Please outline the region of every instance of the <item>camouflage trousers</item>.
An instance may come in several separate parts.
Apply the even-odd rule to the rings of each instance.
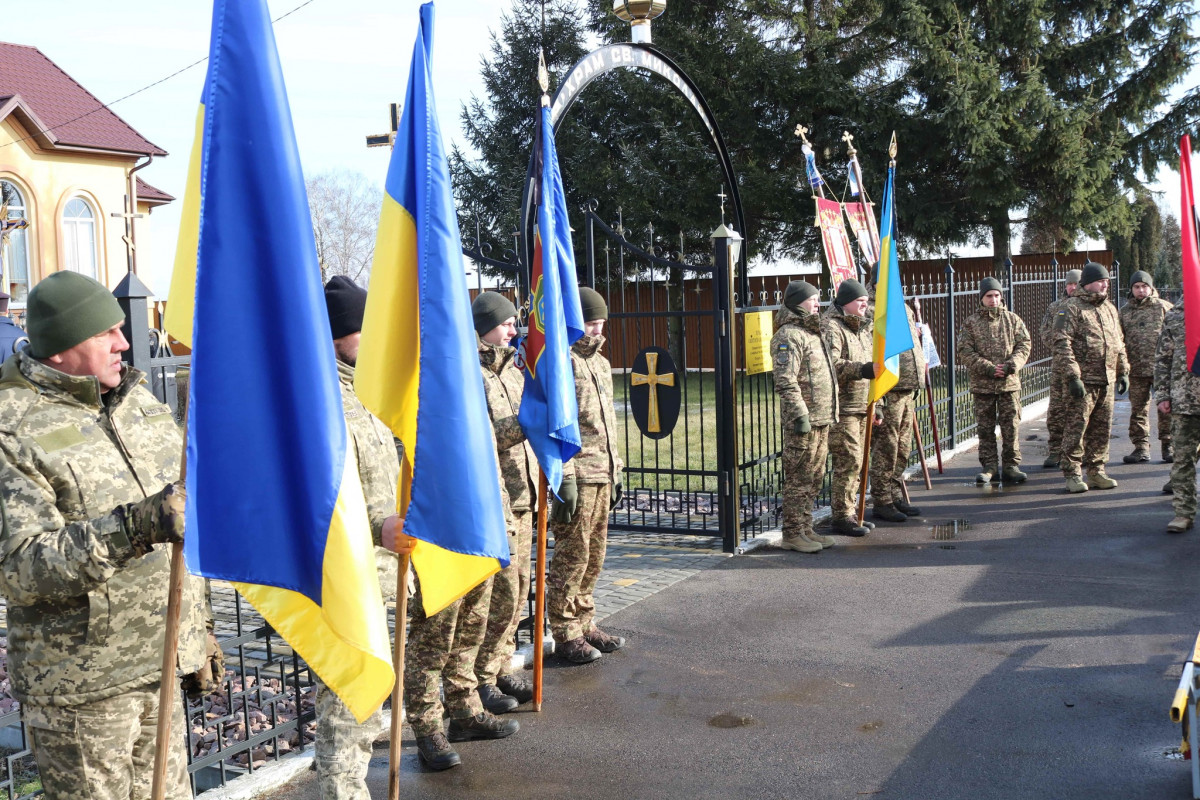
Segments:
[[[869,471],[872,501],[876,505],[887,505],[903,499],[902,482],[904,472],[908,465],[911,448],[914,392],[893,392],[886,395],[887,405],[883,407],[882,424],[876,427],[872,433],[871,460]]]
[[[839,422],[829,428],[828,448],[832,461],[831,510],[833,520],[852,518],[857,520],[857,503],[863,458],[863,445],[868,417],[864,414],[848,414],[842,413]]]
[[[1060,458],[1060,464],[1065,477],[1080,476],[1082,470],[1089,474],[1101,473],[1109,457],[1109,443],[1113,410],[1114,386],[1110,384],[1101,386],[1085,385],[1084,398],[1074,398],[1068,394],[1064,415],[1065,421]]]
[[[349,709],[322,681],[318,680],[315,708],[316,715],[315,763],[321,800],[370,800],[366,777],[374,740],[381,730],[383,722],[381,711],[377,710],[365,723],[359,724]]]
[[[1045,419],[1047,431],[1047,454],[1057,457],[1062,448],[1062,435],[1065,424],[1065,417],[1066,403],[1069,397],[1066,381],[1058,374],[1051,374],[1049,401]]]
[[[782,457],[783,479],[782,533],[785,540],[813,533],[813,512],[814,504],[825,477],[829,448],[830,426],[814,427],[809,434],[796,434],[790,430],[786,432]]]
[[[515,533],[509,536],[510,565],[492,577],[492,592],[485,637],[474,666],[479,685],[495,685],[498,676],[512,674],[512,661],[516,648],[516,631],[530,594],[531,568],[532,527],[534,515],[531,511],[512,511]]]
[[[432,617],[425,616],[419,585],[410,604],[410,623],[406,648],[404,698],[406,715],[416,737],[428,736],[442,730],[444,711],[452,718],[468,718],[481,712],[483,708],[476,692],[475,661],[484,638],[492,586],[490,578]],[[444,691],[444,707],[440,696]]]
[[[1021,418],[1021,406],[1018,391],[991,394],[973,393],[977,425],[979,461],[986,471],[996,472],[1001,467],[1017,466],[1022,462],[1018,438],[1018,429]],[[1001,462],[998,457],[995,430],[998,424],[1000,428],[1003,447]]]
[[[99,701],[63,707],[24,703],[21,712],[37,763],[45,796],[51,800],[86,798],[90,800],[149,800],[151,795],[158,713],[159,682]],[[187,775],[184,743],[188,735],[183,712],[177,694],[173,714],[165,796],[171,800],[190,800],[192,795]]]
[[[1151,404],[1153,377],[1131,377],[1129,379],[1129,397],[1131,408],[1129,427],[1129,438],[1135,448],[1149,448],[1149,412]],[[1170,413],[1166,414],[1156,409],[1159,439],[1163,445],[1171,445]]]
[[[1200,455],[1200,415],[1176,413],[1171,415],[1173,444],[1175,452],[1170,472],[1170,484],[1173,491],[1173,508],[1175,515],[1191,519],[1195,519],[1197,504],[1196,479],[1196,462]]]
[[[546,608],[553,637],[560,644],[582,636],[594,626],[595,607],[593,594],[605,560],[610,499],[610,484],[578,484],[578,507],[569,524],[551,523],[554,536],[554,554],[548,569],[546,589]]]

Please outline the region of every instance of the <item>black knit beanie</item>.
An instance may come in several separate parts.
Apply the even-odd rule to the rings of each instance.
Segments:
[[[798,309],[801,304],[818,293],[818,288],[802,280],[794,280],[789,283],[785,290],[784,297],[784,305],[790,310],[794,312]]]
[[[333,339],[339,339],[361,331],[365,308],[367,292],[345,276],[333,276],[325,286],[325,297],[331,330]]]

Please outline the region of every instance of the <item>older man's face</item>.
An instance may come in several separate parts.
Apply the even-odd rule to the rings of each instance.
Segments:
[[[129,345],[122,332],[122,323],[117,325],[45,360],[53,367],[64,373],[77,376],[95,376],[105,392],[120,385],[122,364],[120,354],[129,349]]]

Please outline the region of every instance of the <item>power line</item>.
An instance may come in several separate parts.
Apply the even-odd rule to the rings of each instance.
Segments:
[[[18,143],[31,140],[38,135],[63,127],[90,116],[102,110],[109,109],[113,106],[159,85],[209,60],[207,55],[167,76],[108,103],[102,104],[82,114],[53,126],[39,129],[33,133],[21,138],[0,146],[5,147]],[[299,5],[287,12],[272,20],[273,25],[316,0],[306,0]]]

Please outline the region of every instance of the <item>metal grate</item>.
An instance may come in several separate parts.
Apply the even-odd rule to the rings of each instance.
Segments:
[[[933,526],[932,531],[934,540],[943,541],[957,539],[959,532],[964,532],[970,529],[970,524],[968,520],[962,519],[957,519],[944,523]]]

